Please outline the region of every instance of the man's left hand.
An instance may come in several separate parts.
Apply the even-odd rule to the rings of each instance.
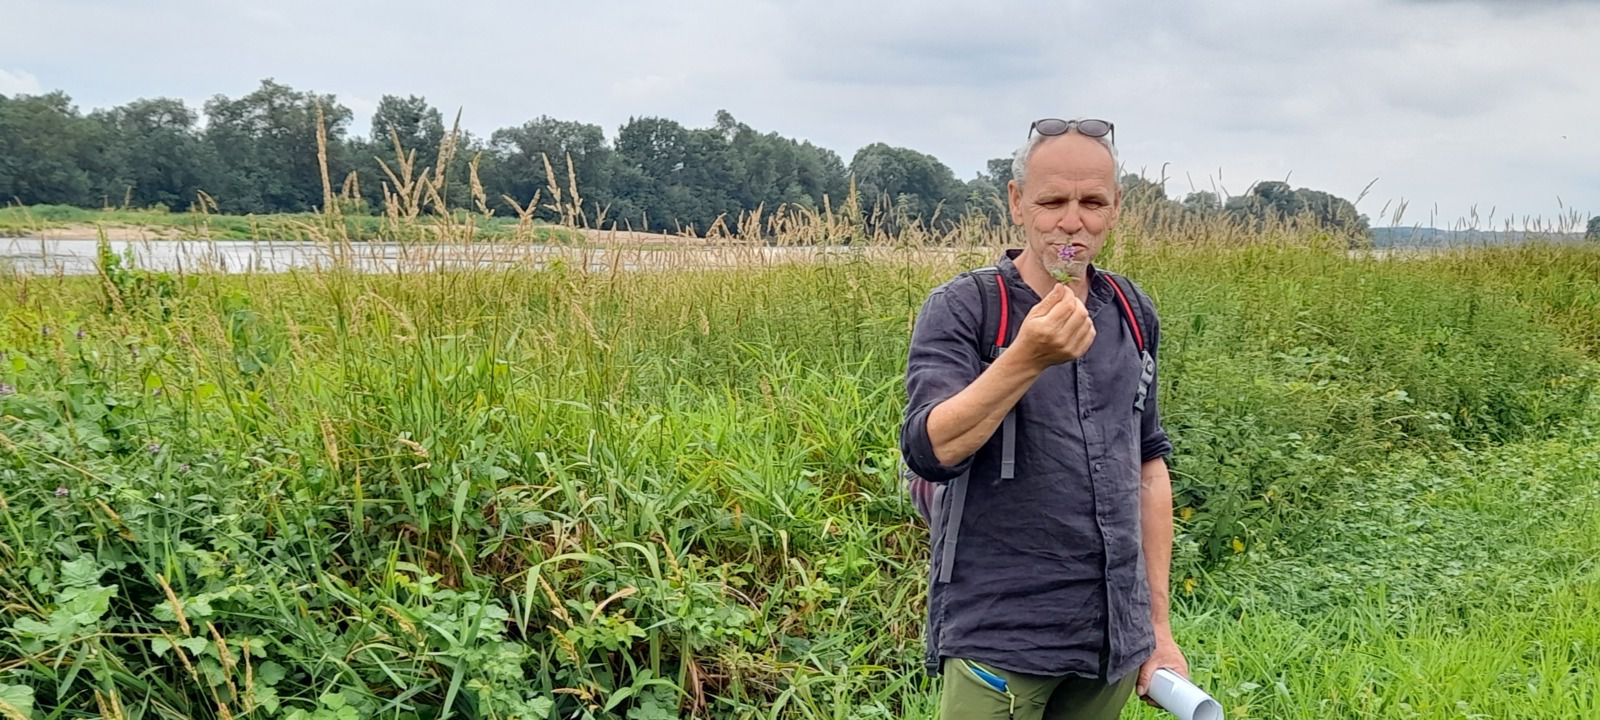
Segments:
[[[1186,659],[1170,633],[1162,633],[1158,632],[1154,652],[1141,666],[1136,686],[1136,692],[1148,705],[1157,706],[1147,695],[1154,672],[1160,668],[1166,668],[1187,679],[1189,673]]]

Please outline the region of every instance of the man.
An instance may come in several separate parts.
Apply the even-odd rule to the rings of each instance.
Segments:
[[[1159,422],[1153,366],[1140,363],[1139,338],[1153,359],[1160,332],[1153,303],[1130,283],[1123,294],[1148,326],[1137,336],[1111,278],[1092,264],[1119,215],[1121,198],[1112,125],[1100,120],[1065,121],[1038,120],[1016,154],[1008,193],[1011,217],[1025,231],[1025,248],[1006,251],[996,265],[1007,292],[1010,345],[987,365],[982,283],[995,283],[995,274],[964,274],[936,288],[926,300],[913,332],[906,380],[908,399],[900,448],[911,473],[943,486],[935,530],[928,622],[928,671],[943,676],[941,715],[948,720],[975,718],[1115,718],[1133,691],[1144,697],[1155,669],[1165,667],[1187,676],[1187,662],[1173,639],[1168,616],[1168,579],[1172,539],[1171,485],[1165,458],[1173,450]],[[1012,452],[1006,454],[997,432],[1014,412]]]

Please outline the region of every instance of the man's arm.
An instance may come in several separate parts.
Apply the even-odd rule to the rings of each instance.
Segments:
[[[1136,691],[1141,697],[1147,694],[1154,671],[1164,666],[1188,677],[1187,662],[1175,641],[1171,627],[1169,585],[1173,535],[1172,489],[1169,470],[1163,457],[1157,457],[1142,464],[1140,502],[1142,536],[1141,540],[1150,595],[1151,618],[1155,639],[1155,650],[1141,668]]]
[[[1037,379],[1044,369],[1024,359],[1020,353],[1004,353],[969,385],[958,393],[933,408],[927,419],[927,432],[936,460],[943,465],[953,465],[974,453],[988,441],[1005,417]]]
[[[938,480],[958,475],[961,467],[986,443],[1010,411],[1047,367],[1083,356],[1094,339],[1095,329],[1082,303],[1065,286],[1058,285],[1024,317],[1011,347],[986,369],[957,389],[951,369],[971,370],[976,361],[969,341],[948,326],[954,319],[934,320],[926,309],[914,335],[907,369],[908,411],[902,430],[902,451],[911,469],[927,479]]]
[[[1142,545],[1146,562],[1146,571],[1151,597],[1151,618],[1158,640],[1164,637],[1171,640],[1169,584],[1173,536],[1173,512],[1170,474],[1164,458],[1159,457],[1142,464],[1141,474],[1141,505]]]

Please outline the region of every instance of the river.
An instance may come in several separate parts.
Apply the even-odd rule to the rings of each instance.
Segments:
[[[733,268],[859,255],[881,258],[903,252],[887,246],[870,248],[691,244],[673,246],[603,245],[580,247],[534,244],[441,244],[355,243],[345,246],[298,242],[143,239],[139,240],[107,240],[111,251],[122,257],[130,253],[135,267],[149,270],[179,272],[269,273],[342,267],[365,272],[415,272],[468,268],[543,267],[557,259],[595,271],[688,268]],[[97,272],[98,239],[23,237],[0,239],[0,268],[27,275],[83,275]]]

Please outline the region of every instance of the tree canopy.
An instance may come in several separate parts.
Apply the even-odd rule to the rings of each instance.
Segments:
[[[84,115],[63,92],[0,98],[0,199],[27,204],[187,208],[203,190],[224,213],[263,213],[317,210],[324,202],[317,134],[319,118],[325,133],[328,179],[336,192],[352,174],[368,211],[375,211],[403,173],[395,153],[396,141],[413,158],[412,177],[433,169],[448,145],[445,190],[452,205],[469,206],[475,201],[468,168],[476,162],[485,207],[507,214],[539,197],[538,218],[562,219],[555,206],[572,207],[587,221],[655,231],[707,231],[720,220],[731,223],[750,210],[841,208],[853,186],[865,221],[884,224],[951,222],[974,213],[1004,222],[1006,188],[1012,174],[1011,158],[990,159],[985,170],[964,181],[939,159],[913,149],[875,142],[857,150],[846,164],[839,154],[809,142],[757,130],[719,110],[708,127],[689,127],[666,117],[632,116],[609,137],[600,125],[540,116],[481,138],[462,131],[452,137],[453,122],[421,96],[385,95],[378,101],[365,135],[352,134],[352,112],[335,95],[301,91],[268,78],[243,97],[214,96],[198,111],[173,98],[142,99]],[[1202,191],[1174,201],[1156,184],[1128,175],[1126,204],[1171,217],[1227,216],[1246,222],[1308,216],[1337,231],[1364,232],[1366,221],[1347,200],[1319,191],[1266,181],[1227,201]]]

